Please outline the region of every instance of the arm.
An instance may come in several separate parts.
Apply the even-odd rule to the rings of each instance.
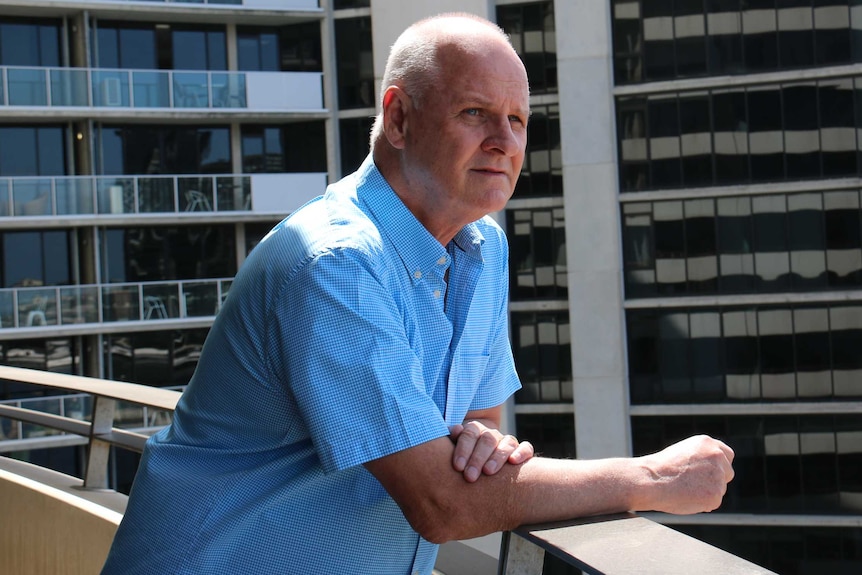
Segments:
[[[534,453],[533,446],[528,442],[520,442],[513,436],[500,434],[499,429],[502,410],[502,405],[483,410],[475,410],[468,412],[463,423],[450,427],[450,438],[456,443],[451,464],[455,470],[463,473],[464,478],[469,482],[475,482],[483,472],[488,475],[494,474],[506,463],[518,465],[531,458]]]
[[[731,466],[733,451],[723,443],[704,436],[697,436],[673,445],[658,453],[636,458],[616,458],[596,460],[564,460],[534,457],[520,465],[506,465],[496,473],[474,483],[465,482],[451,464],[455,446],[445,437],[366,463],[366,467],[380,482],[398,504],[413,528],[428,541],[441,542],[475,537],[525,524],[631,510],[653,510],[684,514],[713,510],[718,507],[733,473]],[[425,473],[415,473],[415,469],[424,469]]]

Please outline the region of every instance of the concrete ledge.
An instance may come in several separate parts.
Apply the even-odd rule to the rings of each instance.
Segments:
[[[81,480],[27,463],[0,456],[0,524],[0,573],[14,573],[18,575],[40,575],[58,573],[70,575],[83,575],[96,574],[100,571],[126,506],[126,496],[112,491],[83,490]]]

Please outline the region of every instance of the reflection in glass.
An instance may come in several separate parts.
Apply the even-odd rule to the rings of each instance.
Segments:
[[[206,108],[210,106],[210,97],[208,89],[208,75],[205,73],[181,72],[173,72],[173,99],[174,107],[183,108]]]
[[[571,402],[573,397],[569,317],[567,311],[557,313],[515,313],[511,315],[513,325],[512,336],[516,367],[522,381],[522,389],[516,393],[516,402],[521,403],[546,403]]]
[[[95,323],[99,321],[98,297],[98,286],[85,286],[81,287],[60,287],[61,321],[63,325],[83,323]]]
[[[41,215],[52,215],[53,211],[51,189],[52,191],[52,183],[51,179],[45,178],[40,179],[34,178],[28,178],[26,179],[17,179],[11,180],[14,210],[14,215],[26,215],[30,216]]]
[[[88,178],[56,178],[54,182],[57,206],[56,211],[56,215],[91,214],[95,213],[94,205],[94,199],[93,180]]]
[[[86,70],[66,69],[50,69],[51,101],[51,106],[88,106],[88,83]]]
[[[91,75],[92,77],[92,89],[93,105],[99,107],[130,107],[129,88],[130,79],[128,71],[93,70]]]
[[[8,101],[9,105],[18,106],[44,106],[48,104],[48,69],[26,68],[7,68]]]
[[[170,97],[169,72],[153,71],[137,71],[132,71],[134,107],[162,107],[166,108],[170,107]]]

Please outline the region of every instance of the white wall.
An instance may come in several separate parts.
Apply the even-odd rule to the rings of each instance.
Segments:
[[[247,100],[248,108],[252,110],[320,110],[324,108],[323,101],[322,74],[318,72],[246,72],[247,94]]]
[[[252,209],[254,213],[271,213],[285,216],[300,207],[308,201],[324,193],[327,183],[327,173],[290,173],[288,174],[251,174]]]

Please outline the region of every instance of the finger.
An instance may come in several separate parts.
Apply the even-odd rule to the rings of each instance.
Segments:
[[[464,426],[457,436],[453,458],[453,466],[455,470],[461,472],[466,469],[469,460],[474,450],[476,443],[481,432],[477,430],[472,426]]]
[[[534,448],[530,442],[525,441],[520,443],[508,458],[508,462],[517,465],[526,461],[534,456]]]
[[[502,438],[501,433],[488,430],[480,435],[475,443],[464,473],[465,479],[470,482],[476,481],[489,460],[494,457],[499,443]],[[502,457],[504,461],[510,452],[508,449]]]
[[[501,438],[483,465],[482,470],[486,475],[492,475],[501,469],[518,447],[518,443],[516,438],[510,435],[506,435]]]

